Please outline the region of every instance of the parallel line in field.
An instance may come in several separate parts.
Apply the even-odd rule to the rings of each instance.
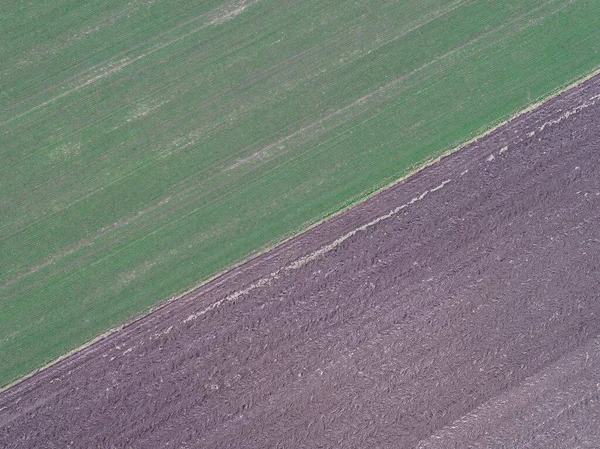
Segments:
[[[495,436],[506,436],[510,431],[510,425],[502,424],[518,413],[527,412],[528,419],[520,424],[529,429],[525,439],[520,438],[515,444],[524,445],[541,430],[563,415],[582,405],[586,399],[598,398],[600,384],[593,385],[591,381],[598,370],[599,362],[600,337],[589,340],[586,344],[563,356],[537,373],[525,379],[517,386],[512,389],[507,390],[485,402],[453,422],[439,429],[419,442],[417,448],[422,449],[438,447],[442,442],[449,443],[464,435],[470,435],[473,443],[477,442],[483,444]],[[539,406],[554,407],[560,403],[559,411],[549,418],[543,419],[545,409]],[[562,386],[568,378],[569,387],[565,390]],[[488,427],[489,423],[497,423],[493,430]],[[570,397],[575,397],[575,401],[569,401]]]
[[[558,0],[551,0],[546,3],[523,15],[486,33],[427,63],[410,73],[392,81],[362,97],[345,107],[297,131],[269,146],[271,148],[306,131],[317,127],[329,119],[337,117],[353,107],[360,106],[388,89],[397,85],[411,75],[415,74],[437,62],[442,61],[454,54],[474,44],[480,40],[521,20],[546,6],[556,2]],[[136,232],[170,215],[184,207],[206,196],[219,188],[225,187],[230,182],[227,181],[196,197],[192,198],[160,215],[149,222],[118,237],[114,240],[58,269],[28,286],[30,288],[56,274],[66,270],[75,264],[121,241]],[[441,70],[444,71],[490,47],[559,12],[578,0],[570,0],[548,14],[529,21],[512,32],[470,53]],[[283,152],[273,155],[271,159],[267,159],[240,174],[241,177],[286,154],[294,147],[290,147]],[[339,123],[324,131],[329,131],[391,98],[389,96],[379,100],[368,109],[359,110],[356,114],[344,119]],[[195,209],[158,228],[151,233],[143,236],[138,240],[144,240],[160,230],[197,212],[199,208]],[[440,73],[435,72],[396,93],[401,93]],[[275,169],[291,161],[284,161],[259,175],[263,177]],[[4,288],[18,281],[14,279],[3,284],[0,288]],[[316,151],[313,149],[309,149],[304,152],[300,152],[293,158],[295,159],[309,151]],[[80,247],[91,245],[99,236],[88,242],[84,243]],[[202,185],[198,184],[181,193],[185,193]],[[212,204],[221,198],[216,197],[206,204]],[[12,294],[7,299],[14,297],[18,293],[25,293],[20,291]],[[323,133],[308,137],[312,140]],[[242,184],[238,189],[243,189],[247,184]],[[69,252],[62,257],[72,254],[75,250]],[[222,174],[218,173],[209,179],[211,179]],[[257,178],[253,178],[250,182],[255,182]],[[25,277],[36,272],[30,273],[26,273]]]
[[[118,224],[111,226],[107,229],[102,229],[100,234],[91,239],[79,243],[73,248],[66,250],[71,253],[71,249],[75,250],[92,242],[105,235],[109,230],[121,227],[121,223],[130,223],[146,213],[167,202],[175,197],[180,196],[194,189],[201,187],[211,180],[218,177],[223,173],[230,170],[232,167],[223,167],[220,172],[215,173],[212,167],[207,167],[201,171],[177,183],[182,184],[188,181],[196,179],[204,173],[214,173],[214,174],[203,180],[203,182],[188,186],[182,191],[170,197],[164,198],[154,205],[149,207],[133,216],[119,221]],[[416,24],[391,40],[383,42],[381,46],[386,45],[390,42],[407,35],[433,21],[440,18],[464,4],[463,0],[452,3],[449,8],[431,13],[425,21],[416,21]],[[141,169],[145,166],[157,162],[154,160],[146,163],[129,172],[125,175],[112,181],[69,204],[67,207],[71,206],[112,185]],[[5,233],[0,237],[0,241],[5,241],[24,232],[36,223],[36,221],[32,221],[13,233]],[[229,154],[224,158],[219,159],[218,163],[221,165],[248,151],[249,147],[245,147],[237,151]],[[54,256],[33,269],[33,272],[46,266],[57,258],[63,256]],[[307,130],[303,129],[294,133],[280,140],[280,142],[296,135]],[[301,55],[321,46],[317,45],[289,59],[296,58]],[[47,219],[60,213],[60,211],[56,211],[39,219]],[[265,72],[270,71],[276,67],[290,61],[288,60],[269,68]],[[243,85],[229,89],[233,92],[239,88],[245,87]],[[422,66],[409,74],[409,75],[426,67]],[[277,142],[266,147],[268,149],[279,143]],[[208,103],[210,104],[216,99],[212,98]],[[8,282],[12,283],[19,279],[14,279]],[[336,111],[332,116],[337,114],[341,111]],[[325,119],[329,119],[328,115]]]
[[[85,88],[160,50],[184,39],[212,25],[218,25],[234,18],[249,7],[259,2],[261,0],[251,0],[245,1],[233,0],[197,17],[189,20],[175,27],[129,49],[60,83],[4,109],[0,113],[8,112],[24,102],[56,89],[70,81],[94,71],[100,72],[85,80],[80,80],[74,87],[70,87],[64,92],[0,123],[1,127],[40,108],[52,103],[62,98]],[[170,39],[163,43],[159,43],[150,49],[130,59],[124,58],[117,62],[118,58],[159,38],[167,35],[204,18],[208,17],[209,21],[181,35]]]
[[[203,101],[193,108],[193,111],[198,111],[203,108],[211,105],[223,97],[234,93],[250,86],[277,72],[281,68],[296,62],[298,58],[310,55],[313,51],[322,49],[326,44],[320,43],[297,54],[262,71],[251,78]],[[392,38],[381,42],[369,50],[374,51],[395,41],[444,16],[462,6],[472,3],[477,0],[457,0],[446,8],[429,13],[421,20],[416,20],[404,31]],[[18,199],[27,198],[26,194],[34,192],[56,180],[64,179],[70,173],[78,172],[83,168],[89,168],[102,158],[98,158],[98,160],[91,162],[85,166],[70,170],[63,174],[50,179],[41,184],[19,194]],[[182,80],[196,77],[192,72],[185,75],[177,76],[171,79],[162,87],[143,97],[139,101],[165,92],[173,85],[180,85]],[[111,117],[130,106],[126,105],[105,115],[66,135],[65,138],[73,136],[106,118]],[[27,154],[26,159],[52,146],[48,144]],[[185,117],[176,117],[165,122],[172,126],[182,121]],[[10,167],[22,164],[24,160],[21,154]],[[227,154],[226,160],[245,150],[245,148],[233,153]],[[144,164],[139,168],[156,162],[157,158]],[[334,37],[342,34],[340,30]],[[211,171],[210,167],[203,171]],[[134,173],[137,168],[129,173]],[[220,158],[219,162],[225,160]],[[193,130],[191,134],[197,132]]]

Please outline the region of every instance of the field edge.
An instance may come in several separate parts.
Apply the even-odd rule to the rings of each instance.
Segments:
[[[484,129],[479,130],[477,135],[463,142],[448,150],[435,153],[416,165],[407,169],[404,174],[390,181],[385,181],[364,192],[349,199],[338,208],[325,215],[318,217],[311,223],[304,223],[293,233],[271,242],[251,253],[244,259],[220,271],[212,276],[168,297],[160,301],[154,306],[134,316],[120,325],[107,330],[96,337],[29,373],[5,385],[0,387],[0,393],[8,390],[61,362],[77,354],[95,344],[153,314],[174,302],[180,300],[208,284],[226,275],[230,272],[249,263],[257,258],[302,235],[320,225],[349,210],[362,204],[374,196],[402,183],[423,170],[438,163],[443,159],[490,134],[520,117],[538,108],[545,103],[560,95],[577,87],[592,78],[600,74],[600,66],[590,72],[582,75],[560,85],[547,94],[538,98],[528,106],[487,125]]]

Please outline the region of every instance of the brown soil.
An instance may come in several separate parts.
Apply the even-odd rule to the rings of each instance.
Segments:
[[[600,447],[600,77],[595,77],[364,203],[273,250],[6,391],[0,394],[0,440],[4,448],[181,448],[343,447],[438,448],[493,447],[505,448]]]

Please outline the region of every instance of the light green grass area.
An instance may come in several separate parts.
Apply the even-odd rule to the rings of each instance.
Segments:
[[[9,383],[108,330],[378,189],[416,167],[481,133],[530,104],[585,75],[600,65],[600,2],[596,0],[487,0],[221,1],[146,0],[86,2],[79,0],[8,1],[0,7],[0,386]]]

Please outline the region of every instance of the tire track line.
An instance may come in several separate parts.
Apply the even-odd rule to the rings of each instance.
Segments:
[[[517,22],[549,5],[557,2],[559,0],[551,0],[508,22],[497,27],[417,68],[410,72],[372,91],[348,105],[268,145],[259,151],[208,178],[205,182],[213,179],[227,171],[235,169],[245,162],[258,159],[262,162],[243,173],[239,176],[241,177],[252,171],[254,171],[275,158],[279,158],[298,146],[312,140],[387,101],[395,95],[402,93],[467,59],[541,21],[561,11],[578,0],[571,0],[550,13],[546,15],[530,20],[511,33],[498,39],[455,61],[447,67],[433,73],[405,87],[399,91],[380,99],[376,96],[383,94],[403,81],[436,63],[443,61],[455,54],[473,45],[479,41]],[[267,158],[270,150],[298,136],[304,135],[317,127],[317,132],[309,134],[307,138],[294,146],[288,147],[285,151],[274,154],[271,159]],[[329,127],[320,127],[328,121],[333,120],[356,107],[361,107],[358,111],[348,117],[343,117],[339,123],[335,123]],[[181,193],[163,199],[160,203],[165,203],[203,185],[203,183],[199,183],[187,188]],[[38,269],[23,274],[20,278],[11,280],[3,284],[0,288],[4,288],[48,265],[48,263],[42,263]],[[191,202],[196,201],[222,185],[188,201],[174,210],[167,212],[167,214],[173,213]],[[82,247],[88,246],[104,235],[99,235],[90,240],[86,241],[72,251],[68,251],[66,255],[70,254]],[[195,210],[179,218],[178,221],[197,211]],[[127,224],[137,220],[136,216],[130,218]],[[377,99],[374,103],[368,104],[372,99]],[[61,256],[57,260],[65,256]]]
[[[187,21],[155,37],[137,45],[109,59],[66,80],[31,97],[4,109],[0,113],[8,112],[20,104],[44,93],[55,89],[81,76],[94,71],[99,71],[100,73],[68,89],[64,92],[0,123],[0,127],[9,124],[15,120],[71,94],[79,91],[91,85],[100,80],[120,71],[130,65],[162,49],[180,41],[210,26],[222,24],[234,18],[243,12],[249,7],[256,4],[261,0],[237,0],[226,3],[208,12]],[[181,35],[158,44],[146,51],[130,59],[126,57],[114,61],[118,58],[159,38],[172,33],[186,26],[207,17],[209,21]]]

